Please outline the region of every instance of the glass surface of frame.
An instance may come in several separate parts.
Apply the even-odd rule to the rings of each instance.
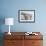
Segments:
[[[24,23],[34,23],[35,21],[35,10],[19,10],[18,13],[18,21]]]

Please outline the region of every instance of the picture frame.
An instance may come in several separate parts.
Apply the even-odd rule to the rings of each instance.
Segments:
[[[35,21],[35,10],[18,10],[18,21],[21,23],[34,23]]]

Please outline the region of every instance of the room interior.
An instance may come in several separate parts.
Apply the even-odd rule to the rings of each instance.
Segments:
[[[42,41],[43,42],[43,45],[42,46],[46,46],[46,21],[45,20],[46,20],[46,0],[0,0],[0,46],[4,46],[4,35],[6,31],[8,33],[9,30],[9,26],[5,25],[5,18],[14,18],[14,25],[11,25],[10,32],[21,32],[20,35],[22,32],[40,32],[42,34],[42,37],[43,39],[42,39],[43,41]],[[21,22],[19,22],[19,20],[18,20],[19,18],[18,17],[19,15],[18,12],[19,10],[35,10],[35,22],[33,23],[32,22],[29,22],[29,23],[21,23]],[[24,36],[24,39],[23,40],[27,38]],[[24,43],[24,41],[22,43]],[[15,37],[16,38],[17,36]],[[15,33],[15,34],[17,34]],[[27,35],[29,35],[27,34]],[[14,33],[13,33],[14,34]],[[36,33],[37,34],[37,33]],[[9,37],[9,36],[8,36]],[[11,36],[12,37],[12,36]],[[34,37],[34,36],[33,37]],[[30,43],[30,42],[29,42]],[[23,45],[24,46],[24,45]],[[26,45],[25,46],[26,46]]]

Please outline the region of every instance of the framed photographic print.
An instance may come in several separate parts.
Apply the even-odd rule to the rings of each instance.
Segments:
[[[34,23],[35,21],[35,10],[19,10],[18,13],[18,21],[24,23]]]

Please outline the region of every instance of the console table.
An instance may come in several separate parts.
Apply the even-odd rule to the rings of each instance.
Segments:
[[[27,32],[11,32],[11,35],[8,35],[6,31],[4,34],[4,46],[43,46],[43,35],[39,32],[34,32],[32,33],[37,33],[39,35],[28,35],[24,34]]]

